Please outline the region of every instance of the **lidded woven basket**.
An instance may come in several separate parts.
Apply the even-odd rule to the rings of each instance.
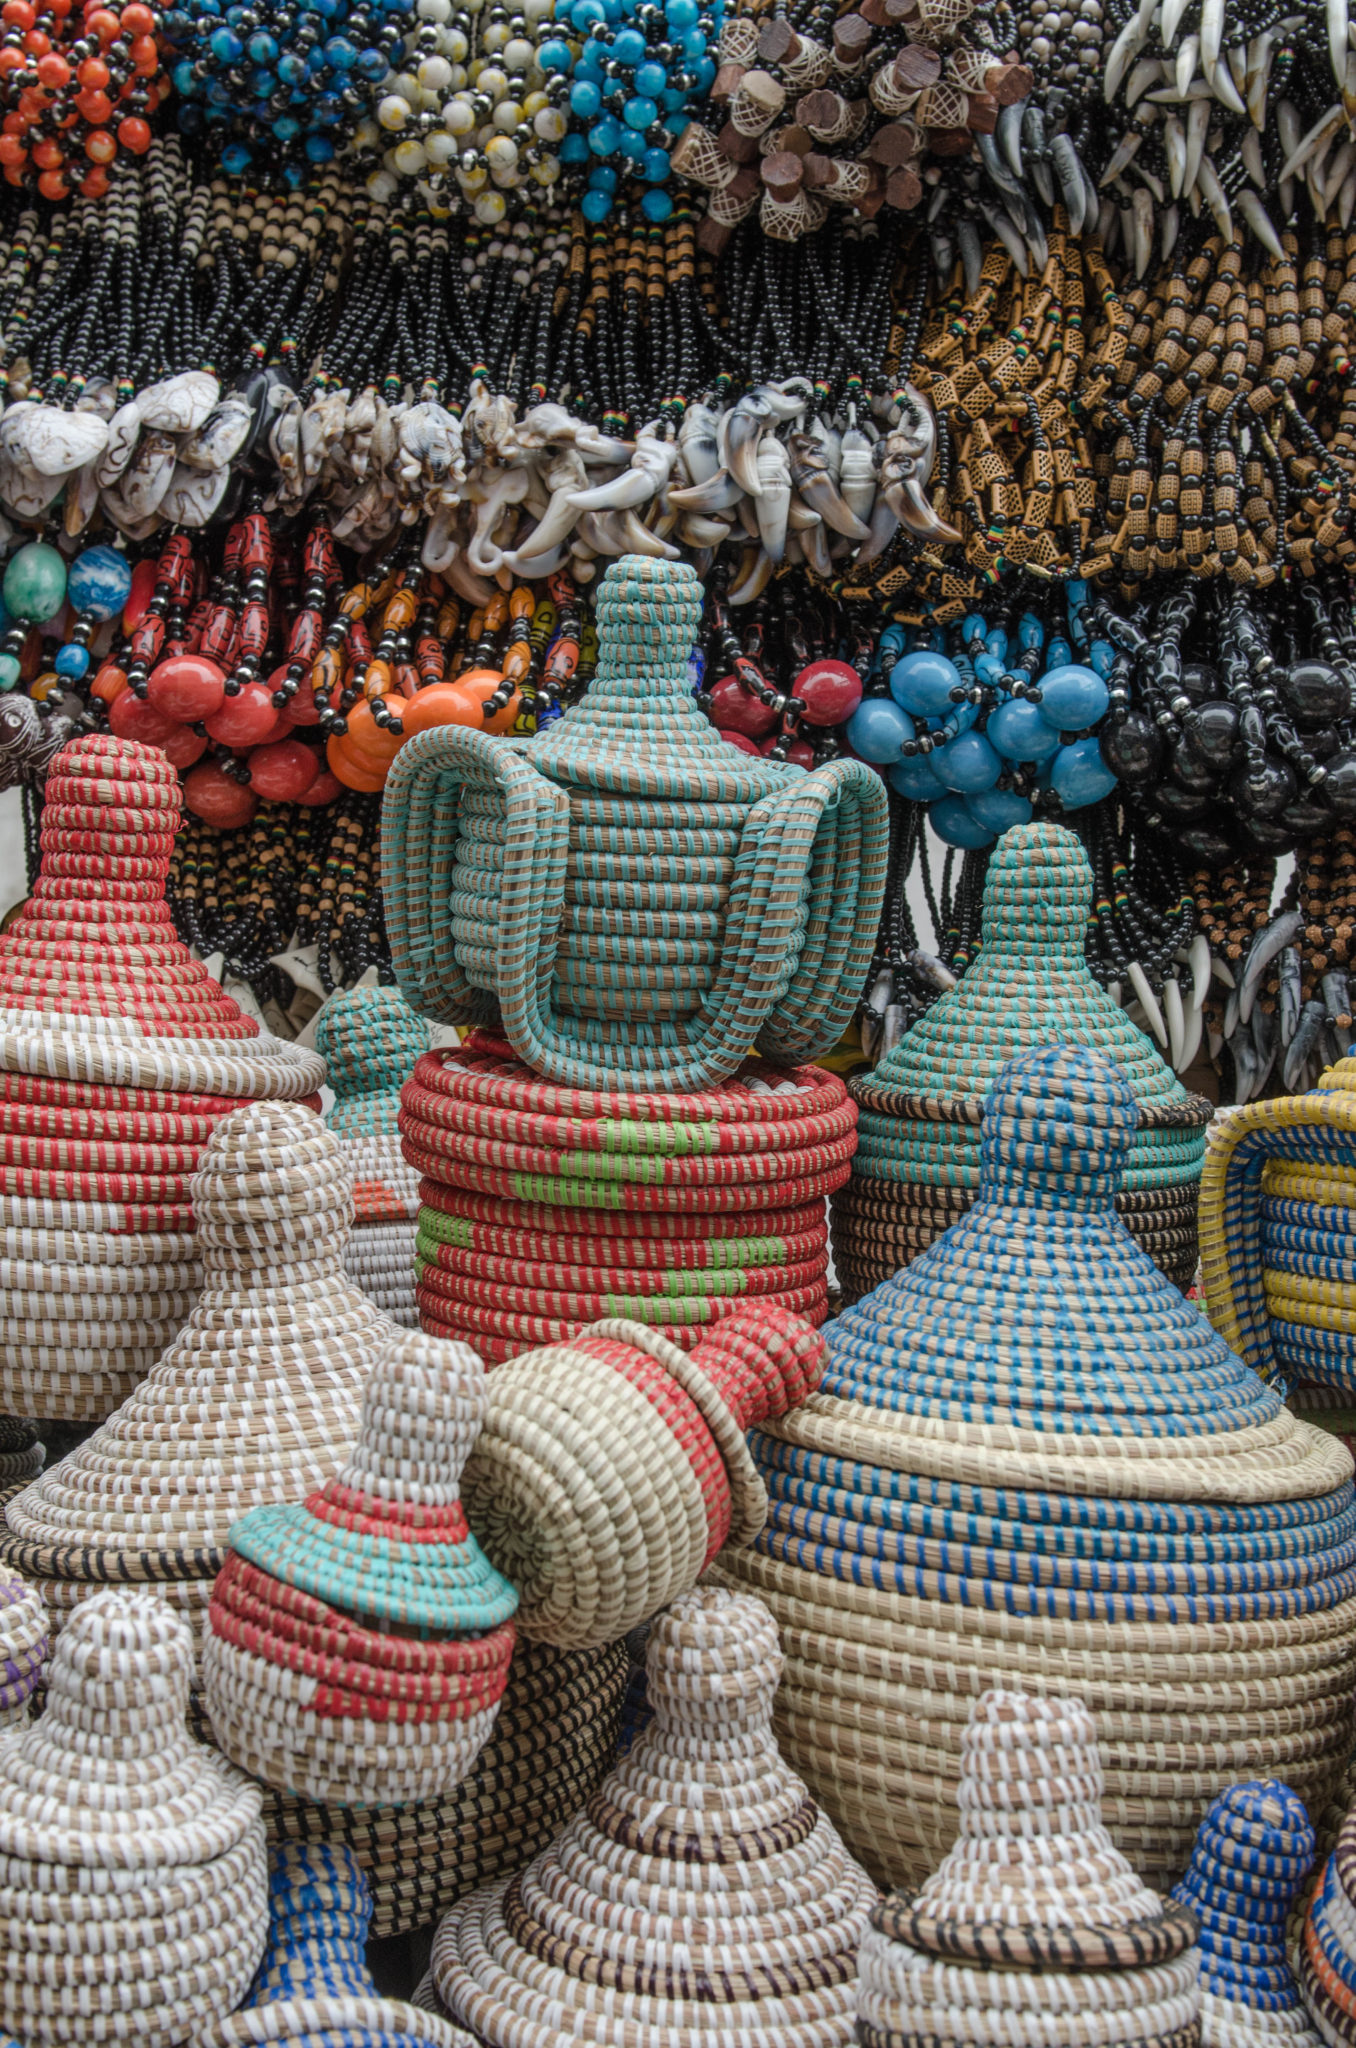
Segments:
[[[345,1262],[348,1274],[394,1322],[410,1329],[419,1326],[415,1290],[415,1229],[419,1175],[403,1158],[398,1126],[401,1088],[431,1044],[431,1029],[394,988],[362,987],[336,993],[322,1006],[313,1037],[335,1099],[324,1121],[341,1144],[353,1176],[355,1217]]]
[[[920,1252],[967,1209],[978,1191],[983,1101],[1003,1064],[1028,1049],[1059,1042],[1099,1048],[1120,1065],[1141,1112],[1116,1204],[1123,1220],[1160,1267],[1185,1289],[1196,1266],[1196,1203],[1211,1105],[1187,1093],[1149,1040],[1093,978],[1084,959],[1084,940],[1094,894],[1092,870],[1079,839],[1065,827],[1042,822],[1011,829],[1002,836],[989,863],[984,892],[982,944],[963,980],[931,1006],[874,1071],[849,1083],[859,1107],[859,1141],[849,1182],[834,1199],[832,1232],[836,1267],[847,1301],[855,1300]]]
[[[343,1253],[352,1211],[350,1184],[339,1146],[310,1111],[288,1103],[251,1103],[221,1120],[206,1146],[191,1185],[203,1263],[203,1291],[189,1319],[148,1377],[97,1431],[5,1506],[0,1558],[39,1581],[56,1620],[101,1582],[151,1582],[198,1626],[233,1523],[251,1506],[302,1498],[332,1475],[356,1439],[363,1386],[391,1339],[392,1326],[343,1274]]]
[[[260,1960],[267,1926],[266,1856],[258,1790],[215,1754],[190,1739],[185,1722],[192,1654],[187,1630],[157,1597],[107,1590],[88,1600],[62,1633],[51,1660],[46,1709],[38,1721],[0,1736],[0,2023],[28,2048],[80,2048],[114,2040],[177,2048],[240,2001]]]
[[[366,1384],[358,1446],[338,1474],[303,1503],[265,1505],[251,1510],[231,1529],[231,1550],[213,1590],[203,1664],[205,1698],[216,1739],[231,1759],[279,1790],[350,1806],[429,1800],[450,1791],[465,1775],[491,1733],[513,1654],[517,1591],[490,1566],[468,1528],[459,1493],[461,1469],[480,1429],[486,1406],[485,1368],[470,1349],[408,1332],[395,1341]]]
[[[752,1059],[718,1086],[694,1095],[564,1088],[530,1073],[503,1043],[477,1031],[456,1051],[434,1050],[421,1059],[402,1095],[401,1126],[406,1160],[422,1176],[417,1244],[419,1313],[426,1331],[470,1342],[491,1364],[517,1356],[526,1346],[565,1341],[600,1317],[624,1316],[686,1350],[743,1304],[771,1303],[821,1322],[827,1312],[828,1244],[824,1200],[848,1176],[857,1114],[839,1077],[814,1067],[783,1069]]]
[[[1221,1118],[1211,1132],[1201,1192],[1202,1283],[1208,1311],[1220,1332],[1264,1378],[1293,1388],[1297,1407],[1315,1410],[1314,1420],[1350,1431],[1356,1406],[1356,1300],[1351,1289],[1356,1266],[1356,1058],[1345,1058],[1323,1074],[1309,1094],[1251,1103]]]
[[[806,1321],[768,1304],[756,1304],[725,1319],[688,1355],[645,1326],[620,1319],[598,1322],[567,1343],[534,1350],[497,1368],[489,1377],[486,1422],[467,1465],[463,1487],[468,1517],[490,1555],[520,1594],[519,1624],[525,1634],[563,1648],[587,1648],[615,1640],[691,1589],[718,1551],[752,1541],[767,1517],[767,1494],[744,1440],[749,1426],[801,1403],[819,1382],[825,1359],[824,1341]]]
[[[1249,1769],[1281,1772],[1304,1798],[1321,1803],[1349,1748],[1347,1705],[1356,1668],[1356,1515],[1350,1455],[1331,1437],[1294,1417],[1160,1272],[1120,1223],[1113,1203],[1133,1142],[1139,1111],[1124,1072],[1102,1053],[1066,1045],[1023,1054],[1000,1071],[986,1102],[978,1200],[931,1248],[826,1328],[829,1362],[817,1394],[749,1439],[771,1500],[767,1524],[749,1551],[726,1551],[712,1571],[767,1600],[782,1627],[787,1669],[776,1721],[784,1748],[872,1873],[892,1884],[918,1884],[955,1835],[961,1737],[972,1703],[998,1679],[1034,1694],[1076,1692],[1097,1718],[1107,1779],[1106,1819],[1119,1846],[1147,1877],[1176,1880],[1210,1799]]]
[[[1300,1938],[1297,1971],[1305,2009],[1327,2048],[1351,2048],[1356,2042],[1356,1812],[1354,1808],[1348,1815],[1325,1865],[1309,1908]]]
[[[448,1023],[497,1024],[529,1067],[552,1081],[578,1087],[709,1088],[736,1070],[752,1046],[776,1061],[800,1062],[836,1043],[857,1002],[875,941],[888,850],[887,805],[880,779],[858,761],[841,761],[810,772],[734,753],[694,704],[687,660],[700,622],[702,587],[690,566],[627,555],[609,567],[598,589],[598,671],[583,700],[530,743],[448,726],[417,736],[399,751],[386,787],[383,812],[384,897],[393,955],[403,990],[417,1010]]]
[[[762,1603],[703,1588],[682,1597],[656,1619],[650,1634],[646,1675],[655,1717],[582,1812],[530,1867],[458,1905],[438,1929],[432,1957],[433,1986],[445,2009],[490,2048],[556,2048],[579,2040],[628,2048],[849,2048],[857,1950],[875,1892],[799,1780],[777,1754],[769,1714],[781,1662],[775,1626]]]
[[[324,1067],[317,1056],[263,1035],[178,939],[165,897],[165,881],[181,808],[178,776],[158,749],[92,734],[62,748],[47,780],[41,832],[42,866],[31,896],[0,942],[0,1408],[31,1417],[90,1422],[108,1414],[153,1364],[192,1308],[201,1278],[190,1197],[190,1179],[218,1122],[246,1099],[308,1100],[317,1110]]]
[[[1093,1720],[1080,1701],[993,1690],[976,1700],[962,1740],[958,1840],[918,1892],[893,1894],[874,1912],[861,1949],[857,2037],[860,2048],[890,2048],[922,2042],[977,2048],[1017,2042],[1045,2048],[1192,2048],[1200,2041],[1197,1931],[1192,1912],[1149,1891],[1116,1847],[1101,1820],[1102,1774]]]
[[[382,1998],[366,1964],[365,1946],[372,1915],[371,1889],[352,1852],[319,1844],[286,1844],[271,1855],[268,1887],[269,1915],[267,1946],[245,2005],[194,2040],[193,2048],[245,2048],[246,2043],[277,2042],[303,2048],[473,2048],[467,2036],[444,2019],[404,2001]]]
[[[1251,1780],[1232,1787],[1214,1801],[1202,1824],[1185,1876],[1172,1897],[1190,1910],[1198,1923],[1201,1954],[1201,2048],[1320,2048],[1320,2036],[1309,2023],[1287,1953],[1287,1920],[1314,1860],[1315,1836],[1303,1803],[1289,1787],[1275,1780]]]

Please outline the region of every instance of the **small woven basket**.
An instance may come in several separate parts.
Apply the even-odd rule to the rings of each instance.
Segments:
[[[979,2048],[1021,2043],[1080,2048],[1191,2048],[1202,2040],[1196,1920],[1184,1906],[1163,1901],[1139,1879],[1101,1824],[1102,1775],[1094,1724],[1082,1702],[993,1690],[978,1699],[965,1729],[961,1760],[959,1837],[939,1868],[917,1892],[892,1895],[874,1912],[861,1949],[857,2039],[862,2048],[894,2048],[922,2042]]]
[[[558,2048],[581,2039],[609,2048],[842,2048],[851,2043],[857,1949],[876,1892],[772,1742],[769,1712],[780,1666],[776,1629],[761,1603],[705,1589],[685,1594],[654,1621],[646,1656],[653,1719],[585,1808],[528,1868],[462,1902],[439,1927],[432,1956],[433,1987],[442,2006],[490,2048]]]
[[[1215,1800],[1203,1821],[1184,1880],[1174,1888],[1173,1898],[1191,1911],[1201,1932],[1201,2048],[1321,2048],[1321,2036],[1309,2025],[1286,1951],[1286,1923],[1314,1860],[1315,1836],[1302,1800],[1277,1780],[1237,1784]]]
[[[336,992],[324,1005],[315,1023],[314,1040],[336,1098],[326,1118],[327,1127],[340,1142],[353,1177],[355,1218],[345,1262],[348,1274],[396,1324],[418,1328],[414,1257],[419,1175],[403,1158],[398,1127],[401,1088],[431,1044],[431,1027],[408,1007],[397,988],[363,987]]]
[[[213,1589],[203,1667],[204,1692],[216,1740],[231,1759],[278,1790],[345,1805],[397,1804],[441,1798],[463,1778],[490,1735],[508,1675],[518,1594],[488,1563],[469,1530],[458,1493],[462,1465],[479,1432],[486,1401],[484,1368],[469,1349],[409,1333],[392,1346],[367,1382],[358,1447],[336,1477],[302,1503],[253,1508],[231,1529],[231,1551]]]
[[[50,1665],[46,1710],[39,1720],[0,1738],[0,2023],[28,2048],[76,2048],[76,2044],[126,2040],[157,2048],[178,2048],[236,2005],[249,1984],[264,1947],[267,1924],[266,1858],[259,1792],[215,1754],[190,1740],[185,1723],[192,1655],[187,1633],[162,1602],[148,1595],[106,1591],[90,1599],[62,1633]]]

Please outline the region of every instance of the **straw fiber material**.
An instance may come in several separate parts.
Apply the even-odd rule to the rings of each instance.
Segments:
[[[766,1598],[781,1626],[786,1668],[776,1722],[784,1747],[873,1874],[890,1883],[918,1884],[953,1840],[963,1724],[975,1699],[999,1682],[1035,1695],[1075,1693],[1096,1716],[1106,1770],[1106,1818],[1119,1845],[1146,1876],[1175,1882],[1209,1800],[1240,1776],[1274,1773],[1320,1806],[1350,1747],[1350,1694],[1356,1674],[1356,1514],[1350,1456],[1333,1437],[1294,1418],[1134,1244],[1113,1209],[1138,1109],[1122,1071],[1098,1052],[1061,1046],[1023,1055],[1000,1073],[987,1103],[976,1205],[925,1253],[826,1329],[829,1363],[818,1393],[749,1440],[771,1502],[766,1526],[749,1552],[727,1551],[713,1573]]]
[[[303,2048],[473,2048],[464,2032],[412,2003],[381,1998],[366,1964],[365,1943],[372,1914],[371,1889],[350,1850],[288,1843],[270,1858],[268,1943],[246,2003],[235,2013],[217,2022],[194,2043],[194,2048],[245,2048],[245,2044],[275,2042]]]
[[[1153,1045],[1091,976],[1084,959],[1084,938],[1092,903],[1093,873],[1078,838],[1065,828],[1042,821],[1005,832],[988,864],[980,950],[960,983],[934,1003],[875,1070],[849,1083],[859,1107],[859,1142],[850,1180],[833,1202],[833,1256],[847,1302],[855,1301],[925,1249],[969,1207],[978,1189],[983,1101],[1001,1066],[1025,1050],[1057,1042],[1099,1048],[1122,1068],[1141,1112],[1116,1202],[1122,1220],[1154,1261],[1184,1290],[1197,1267],[1196,1199],[1211,1105],[1184,1090]]]
[[[149,1595],[105,1591],[91,1598],[63,1632],[53,1655],[45,1711],[39,1720],[0,1737],[0,2021],[28,2048],[78,2048],[113,2040],[177,2048],[240,2001],[262,1953],[267,1923],[265,1846],[258,1789],[189,1737],[185,1724],[191,1657],[188,1634],[161,1602]]]
[[[448,1915],[434,1941],[431,1977],[442,2006],[489,2048],[556,2048],[580,2040],[622,2048],[846,2048],[851,2043],[857,1950],[875,1891],[803,1786],[779,1756],[770,1731],[771,1705],[780,1666],[776,1629],[762,1603],[706,1588],[685,1594],[653,1622],[647,1653],[647,1683],[655,1716],[583,1811],[528,1869],[469,1898]]]
[[[1328,1399],[1340,1407],[1344,1395],[1356,1404],[1356,1061],[1348,1057],[1324,1073],[1309,1095],[1272,1098],[1234,1111],[1212,1128],[1201,1197],[1202,1277],[1207,1307],[1218,1329],[1263,1378],[1330,1390]]]
[[[429,1925],[465,1894],[521,1867],[548,1843],[593,1794],[613,1764],[629,1668],[621,1641],[598,1650],[560,1652],[519,1638],[493,1733],[469,1773],[449,1795],[402,1807],[360,1808],[318,1804],[265,1790],[264,1809],[270,1842],[326,1842],[351,1849],[368,1878],[374,1898],[373,1935],[381,1938]]]
[[[217,1742],[231,1759],[279,1790],[343,1804],[379,1805],[434,1799],[463,1778],[491,1732],[513,1654],[517,1592],[489,1564],[469,1530],[458,1492],[462,1465],[479,1432],[486,1405],[485,1368],[468,1348],[407,1332],[394,1342],[367,1382],[357,1450],[336,1476],[303,1503],[253,1508],[231,1530],[231,1549],[212,1596],[203,1671],[206,1700]]]
[[[857,1116],[839,1077],[813,1067],[782,1069],[751,1059],[721,1085],[693,1095],[564,1088],[533,1075],[504,1043],[478,1031],[459,1049],[426,1054],[403,1091],[400,1122],[406,1159],[423,1175],[417,1242],[418,1303],[424,1329],[471,1343],[491,1364],[515,1357],[529,1346],[560,1342],[605,1316],[644,1323],[685,1351],[743,1303],[763,1300],[820,1322],[828,1311],[825,1197],[847,1179]]]
[[[1077,1699],[1039,1699],[995,1689],[977,1700],[964,1732],[959,1792],[960,1834],[944,1861],[918,1892],[893,1894],[874,1912],[861,1949],[857,2039],[871,2048],[926,2043],[932,2048],[1154,2048],[1199,2042],[1199,1957],[1194,1916],[1147,1889],[1101,1824],[1102,1776],[1094,1720]]]
[[[37,1475],[42,1469],[45,1457],[45,1448],[33,1423],[18,1417],[0,1416],[0,1489],[8,1489]]]
[[[784,1414],[817,1387],[826,1356],[823,1341],[804,1320],[768,1303],[756,1303],[729,1316],[688,1355],[644,1325],[620,1319],[597,1323],[568,1343],[536,1350],[499,1367],[489,1377],[486,1422],[466,1468],[466,1515],[493,1561],[519,1590],[522,1631],[563,1648],[600,1645],[623,1635],[692,1587],[722,1546],[752,1542],[767,1517],[767,1493],[746,1447],[745,1432],[756,1421]]]
[[[1213,1802],[1200,1830],[1185,1877],[1172,1897],[1191,1911],[1200,1929],[1202,2048],[1320,2048],[1320,2038],[1308,2022],[1286,1951],[1286,1922],[1314,1860],[1314,1832],[1302,1802],[1290,1788],[1274,1779],[1235,1785]]]
[[[38,1589],[6,1568],[0,1566],[0,1730],[26,1718],[29,1700],[39,1683],[50,1647],[46,1612]]]
[[[215,1127],[245,1099],[306,1100],[316,1109],[324,1064],[314,1055],[262,1036],[176,936],[163,890],[181,802],[177,776],[158,750],[102,734],[72,741],[57,757],[45,788],[41,869],[30,900],[0,939],[0,1404],[22,1415],[80,1422],[106,1417],[144,1376],[192,1310],[201,1281],[190,1196],[190,1181]],[[131,819],[139,852],[123,861],[110,855]]]
[[[418,1328],[414,1264],[419,1175],[403,1158],[398,1126],[401,1087],[431,1043],[431,1027],[408,1007],[397,988],[362,987],[332,995],[317,1017],[314,1035],[316,1050],[324,1059],[335,1100],[326,1118],[327,1127],[340,1142],[354,1181],[355,1220],[346,1258],[346,1272],[398,1325]]]
[[[353,1205],[340,1147],[311,1112],[289,1104],[254,1103],[225,1117],[206,1146],[192,1186],[203,1265],[203,1291],[186,1325],[145,1380],[97,1431],[6,1506],[0,1558],[42,1583],[54,1612],[100,1583],[162,1583],[175,1586],[180,1604],[192,1606],[224,1561],[230,1527],[249,1507],[303,1498],[332,1475],[356,1439],[363,1386],[390,1341],[392,1327],[343,1275],[342,1260]]]
[[[400,984],[417,1011],[452,1024],[499,1022],[520,1058],[552,1081],[580,1087],[709,1088],[736,1070],[752,1046],[782,1062],[802,1061],[835,1044],[855,1007],[874,943],[888,855],[887,804],[879,777],[856,760],[805,771],[732,753],[692,700],[687,662],[701,613],[701,585],[690,566],[627,555],[609,567],[598,589],[599,667],[584,699],[529,743],[450,727],[415,736],[394,762],[383,805],[383,877],[388,928]]]

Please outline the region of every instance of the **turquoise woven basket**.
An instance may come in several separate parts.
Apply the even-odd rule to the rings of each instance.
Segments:
[[[520,1057],[546,1078],[571,1085],[699,1090],[731,1075],[753,1046],[775,1061],[800,1062],[834,1045],[852,1015],[872,958],[888,853],[887,803],[880,777],[857,761],[839,761],[811,772],[739,754],[720,739],[693,701],[687,663],[700,618],[701,586],[688,566],[628,555],[608,569],[597,598],[600,664],[585,699],[539,737],[525,742],[447,726],[415,737],[397,754],[383,807],[384,894],[392,951],[403,990],[417,1010],[448,1023],[500,1025]]]

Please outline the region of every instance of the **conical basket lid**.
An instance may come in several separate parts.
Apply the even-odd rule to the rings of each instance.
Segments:
[[[982,940],[977,956],[956,987],[938,998],[864,1082],[872,1095],[940,1098],[984,1096],[1003,1065],[1027,1049],[1058,1042],[1098,1048],[1116,1060],[1136,1098],[1147,1104],[1187,1103],[1189,1096],[1155,1048],[1091,975],[1084,958],[1084,941],[1093,895],[1093,873],[1080,841],[1071,830],[1043,821],[1005,831],[990,857],[983,897]]]
[[[596,611],[599,646],[598,667],[584,698],[532,742],[526,756],[535,768],[555,780],[593,789],[648,795],[664,800],[691,798],[748,806],[799,777],[801,770],[737,753],[724,741],[693,699],[688,660],[701,623],[702,587],[694,569],[685,564],[628,554],[608,568],[599,586]]]
[[[1102,1773],[1093,1721],[1081,1702],[993,1691],[976,1702],[962,1742],[959,1837],[939,1868],[916,1894],[893,1894],[874,1914],[861,1951],[858,2040],[872,2048],[903,2041],[983,2043],[1013,2041],[1152,2048],[1198,2040],[1196,1921],[1184,1906],[1164,1901],[1144,1886],[1101,1823]]]
[[[190,1318],[149,1375],[93,1435],[7,1505],[7,1559],[39,1577],[203,1578],[212,1576],[223,1560],[229,1529],[248,1508],[303,1496],[330,1476],[356,1439],[363,1386],[391,1338],[392,1325],[342,1273],[353,1199],[341,1148],[310,1112],[290,1104],[251,1103],[222,1120],[207,1145],[192,1185],[205,1288]]]
[[[432,1975],[445,2008],[491,2048],[547,2048],[582,2039],[623,2048],[812,2047],[850,2037],[856,1951],[875,1890],[775,1747],[770,1710],[782,1663],[775,1624],[760,1601],[701,1588],[676,1600],[653,1624],[645,1662],[653,1719],[581,1815],[525,1872],[454,1907],[435,1939]]]
[[[1114,1201],[1139,1116],[1124,1070],[1102,1053],[1063,1044],[1022,1054],[1000,1072],[985,1103],[978,1200],[924,1253],[827,1327],[830,1361],[820,1392],[773,1432],[883,1464],[898,1461],[900,1438],[908,1440],[908,1469],[1085,1494],[1236,1503],[1320,1496],[1350,1483],[1351,1459],[1335,1440],[1295,1419],[1137,1246],[1116,1215]]]
[[[0,939],[0,1010],[56,1018],[109,1018],[141,1035],[204,1040],[253,1039],[259,1029],[190,953],[175,931],[164,890],[181,810],[179,778],[161,751],[102,734],[73,739],[55,758],[47,780],[41,830],[42,863],[31,898]]]

